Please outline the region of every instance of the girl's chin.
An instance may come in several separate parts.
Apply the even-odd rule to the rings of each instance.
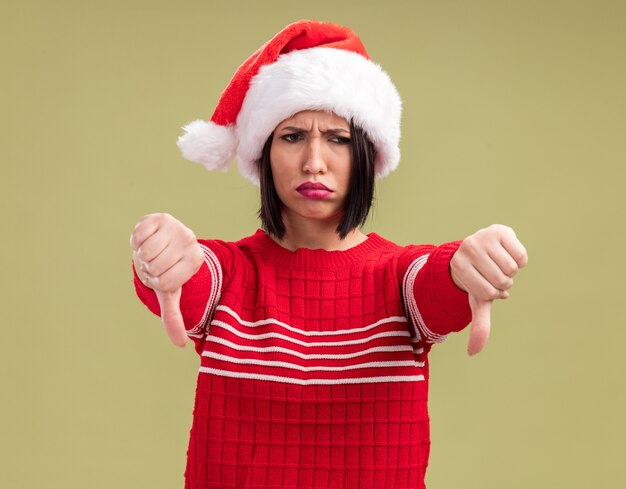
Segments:
[[[311,222],[320,223],[326,221],[336,224],[341,218],[343,212],[329,209],[312,209],[289,209],[284,212],[284,216],[290,221],[306,221],[310,220]]]

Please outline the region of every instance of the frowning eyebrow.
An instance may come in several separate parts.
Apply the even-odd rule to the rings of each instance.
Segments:
[[[306,129],[294,126],[287,126],[280,129],[280,132],[284,131],[304,133],[311,132]],[[345,133],[349,135],[350,131],[346,129],[342,128],[333,128],[320,132],[323,134],[332,134]]]

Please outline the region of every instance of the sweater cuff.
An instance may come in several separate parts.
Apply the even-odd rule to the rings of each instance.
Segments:
[[[134,262],[131,261],[132,270],[133,274],[133,280],[137,296],[146,307],[154,314],[160,317],[160,308],[157,296],[154,290],[146,286],[140,279],[134,266]]]
[[[444,243],[432,252],[428,260],[431,264],[430,268],[430,280],[437,285],[434,291],[434,298],[438,303],[444,301],[448,308],[454,311],[461,311],[465,309],[469,309],[469,302],[467,292],[457,286],[452,278],[450,271],[450,261],[463,241],[452,241],[449,243]]]
[[[441,245],[431,252],[428,261],[428,266],[422,271],[427,274],[425,281],[433,286],[429,287],[428,301],[432,306],[427,323],[438,334],[445,335],[451,332],[462,330],[471,320],[471,310],[469,306],[468,294],[455,284],[450,273],[450,260],[463,241],[454,241]]]
[[[198,333],[203,329],[207,314],[206,312],[213,285],[214,285],[206,258],[200,268],[182,287],[180,302],[180,308],[187,333]],[[133,278],[136,293],[139,298],[154,315],[161,316],[160,305],[155,291],[144,284],[139,277],[133,263],[132,262]]]
[[[182,287],[180,306],[181,312],[183,316],[185,327],[188,333],[198,333],[204,329],[208,313],[209,298],[213,288],[217,284],[212,279],[206,259],[205,259],[200,268]]]

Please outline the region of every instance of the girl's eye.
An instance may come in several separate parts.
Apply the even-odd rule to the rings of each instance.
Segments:
[[[296,142],[302,140],[302,135],[299,133],[292,133],[290,134],[285,134],[280,138],[284,140],[291,143]]]
[[[331,139],[331,141],[339,144],[346,145],[351,143],[351,139],[346,137],[335,137]]]

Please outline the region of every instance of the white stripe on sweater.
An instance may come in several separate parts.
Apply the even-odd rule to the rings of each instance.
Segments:
[[[423,367],[425,362],[417,362],[413,360],[399,361],[382,361],[370,362],[341,366],[304,366],[288,362],[251,359],[242,359],[207,351],[203,351],[202,356],[230,363],[245,365],[252,365],[270,367],[280,367],[288,369],[298,370],[303,372],[322,371],[337,372],[367,368],[416,367]]]
[[[277,346],[263,347],[257,347],[240,345],[219,337],[208,336],[207,341],[222,345],[238,351],[248,351],[262,353],[282,353],[298,357],[306,360],[319,359],[348,359],[375,353],[409,351],[414,351],[414,353],[422,353],[424,349],[415,350],[410,346],[406,345],[373,347],[362,351],[346,354],[306,354],[293,350]]]
[[[406,382],[425,381],[424,375],[408,376],[392,376],[334,379],[300,379],[270,375],[239,372],[235,372],[205,367],[200,367],[199,371],[203,373],[208,373],[220,376],[259,380],[263,380],[303,385],[325,385],[348,384],[356,384],[386,382]]]
[[[223,311],[232,316],[236,321],[242,325],[250,328],[254,328],[269,324],[274,324],[295,333],[305,336],[326,336],[350,334],[364,332],[384,324],[395,322],[406,323],[408,318],[401,316],[392,316],[378,320],[374,323],[363,327],[330,331],[309,331],[294,327],[285,323],[272,318],[265,319],[252,322],[244,320],[234,311],[230,308],[220,304],[215,310]]]
[[[415,333],[418,340],[423,336],[428,343],[436,343],[444,341],[448,335],[439,335],[429,330],[424,321],[417,305],[414,293],[414,286],[417,275],[426,262],[429,255],[426,254],[419,257],[410,264],[403,280],[403,292],[406,308],[412,320],[415,329]]]
[[[211,275],[211,288],[210,295],[208,300],[201,320],[191,329],[187,331],[187,335],[192,337],[201,338],[207,322],[209,318],[213,313],[221,295],[222,279],[222,273],[221,266],[217,257],[209,248],[201,244],[200,245],[204,253],[204,259]]]
[[[225,322],[214,319],[211,323],[212,326],[220,327],[239,337],[251,340],[260,340],[270,338],[277,338],[306,347],[335,346],[353,345],[366,343],[375,339],[386,337],[410,337],[409,331],[392,331],[380,333],[367,337],[353,340],[322,342],[306,342],[278,333],[267,333],[255,335],[241,332],[234,327]]]

